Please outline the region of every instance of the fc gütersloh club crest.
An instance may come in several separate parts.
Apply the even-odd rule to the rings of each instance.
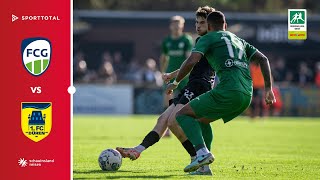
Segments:
[[[35,37],[37,38],[28,38],[23,40],[21,45],[21,49],[23,64],[27,71],[31,74],[35,76],[38,76],[42,74],[46,71],[49,66],[50,62],[52,48],[51,50],[51,44],[49,40],[45,38],[39,37]]]
[[[51,130],[52,124],[52,103],[50,102],[24,102],[22,103],[21,116],[21,128],[24,135],[35,142],[37,142],[43,139],[48,136]]]

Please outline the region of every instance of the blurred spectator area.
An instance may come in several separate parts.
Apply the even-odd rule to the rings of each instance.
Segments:
[[[194,12],[189,12],[169,11],[165,12],[157,11],[107,11],[85,10],[74,10],[74,54],[81,52],[86,64],[88,73],[91,73],[89,80],[95,77],[91,72],[98,72],[102,65],[104,57],[103,57],[106,52],[110,55],[110,62],[117,77],[115,82],[120,82],[135,79],[137,83],[143,81],[143,77],[139,75],[129,75],[126,73],[141,73],[146,63],[147,59],[151,58],[155,60],[158,68],[161,41],[169,32],[168,26],[170,17],[174,15],[182,15],[186,20],[185,31],[191,34],[196,38],[194,27]],[[304,41],[289,41],[287,37],[287,14],[281,14],[241,13],[231,13],[225,12],[228,24],[228,30],[243,38],[255,46],[269,57],[274,73],[274,78],[276,82],[296,82],[299,84],[311,83],[316,81],[316,65],[320,58],[319,44],[320,42],[320,15],[308,15],[308,38]]]
[[[166,11],[127,11],[85,10],[74,10],[74,22],[73,26],[74,36],[74,79],[77,84],[81,83],[90,86],[98,86],[102,84],[107,84],[106,88],[122,86],[121,84],[134,85],[134,113],[161,113],[158,107],[162,102],[162,83],[160,77],[159,66],[160,46],[164,37],[168,35],[169,18],[174,15],[181,15],[186,19],[185,32],[190,33],[195,40],[196,36],[194,25],[195,21],[194,12]],[[269,58],[275,84],[279,87],[279,94],[282,99],[282,108],[278,115],[315,116],[320,116],[320,53],[319,49],[320,39],[320,15],[308,15],[308,24],[307,41],[289,41],[287,33],[287,14],[238,13],[226,12],[228,30],[236,34],[255,46]]]

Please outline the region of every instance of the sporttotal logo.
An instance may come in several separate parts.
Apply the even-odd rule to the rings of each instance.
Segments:
[[[60,17],[57,15],[25,15],[19,16],[12,14],[12,20],[11,18],[12,22],[13,22],[19,19],[21,19],[21,21],[60,21]]]
[[[33,38],[28,38],[23,40],[21,45],[21,49],[23,64],[26,70],[31,74],[35,76],[38,76],[44,73],[47,69],[49,67],[51,55],[51,44],[49,40],[45,38],[40,37],[37,37]]]
[[[12,22],[13,22],[19,19],[18,17],[13,14],[12,15]]]

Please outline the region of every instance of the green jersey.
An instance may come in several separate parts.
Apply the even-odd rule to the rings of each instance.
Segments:
[[[168,68],[167,66],[166,72],[172,72],[180,68],[181,64],[187,59],[186,53],[191,51],[193,44],[192,36],[185,34],[183,35],[177,39],[174,39],[170,36],[167,37],[163,40],[162,45],[162,53],[169,57]]]
[[[215,89],[224,91],[229,90],[239,91],[245,94],[252,96],[252,80],[250,74],[249,66],[250,60],[257,50],[257,49],[248,43],[244,40],[238,37],[232,33],[227,31],[213,31],[215,32],[210,32],[205,35],[201,37],[195,46],[192,50],[192,52],[197,52],[203,54],[207,59],[212,68],[215,70],[220,82]]]

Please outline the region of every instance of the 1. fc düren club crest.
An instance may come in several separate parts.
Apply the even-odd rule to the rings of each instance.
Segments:
[[[24,135],[30,139],[35,142],[38,142],[48,136],[51,130],[52,124],[52,103],[50,102],[22,102],[21,107],[21,128]]]

